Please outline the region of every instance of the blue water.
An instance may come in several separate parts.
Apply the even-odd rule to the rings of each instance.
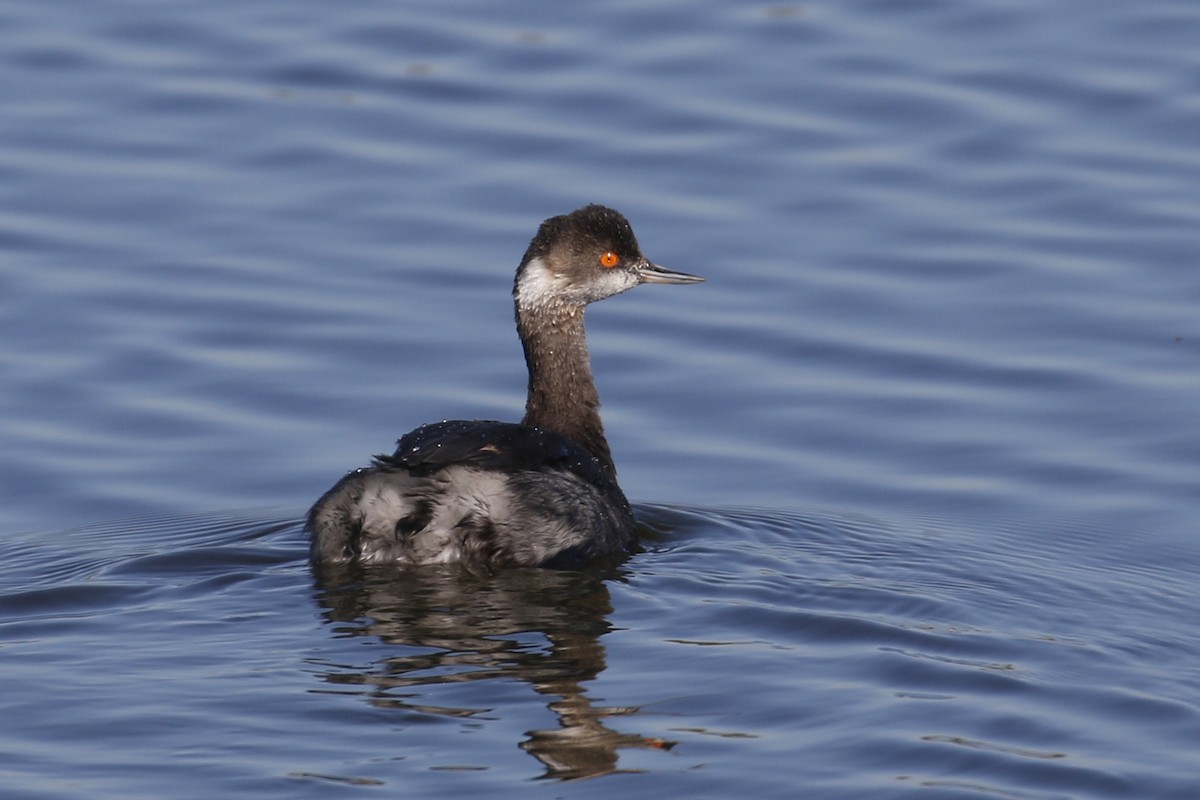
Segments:
[[[6,798],[417,797],[726,797],[1180,798],[1200,797],[1200,212],[1200,6],[1181,0],[1141,3],[537,3],[107,2],[11,0],[0,9],[0,692],[0,795]],[[589,311],[590,345],[620,479],[642,522],[646,550],[615,569],[466,576],[450,569],[312,572],[300,521],[309,503],[342,474],[420,423],[446,418],[519,418],[525,381],[508,298],[513,271],[539,220],[594,200],[624,211],[651,259],[709,278],[701,287],[644,287]]]

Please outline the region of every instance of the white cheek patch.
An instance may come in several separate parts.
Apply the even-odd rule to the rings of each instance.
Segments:
[[[561,290],[562,276],[556,274],[541,257],[535,257],[527,263],[521,273],[517,286],[517,301],[524,308],[545,304],[550,298],[559,294]]]
[[[619,294],[629,290],[638,285],[636,274],[624,269],[614,269],[606,271],[599,285],[595,287],[595,294],[588,301],[599,300]]]
[[[535,257],[528,262],[522,270],[516,286],[516,298],[520,306],[525,309],[548,306],[579,307],[626,291],[638,285],[638,279],[635,273],[625,269],[598,270],[585,281],[572,284],[570,276],[557,271],[541,257]]]

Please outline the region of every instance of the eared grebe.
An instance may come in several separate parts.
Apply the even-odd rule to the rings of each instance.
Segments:
[[[521,261],[514,283],[515,318],[529,373],[526,415],[520,424],[491,421],[446,421],[425,425],[401,437],[393,455],[376,456],[373,465],[348,474],[317,501],[308,514],[312,560],[323,563],[462,563],[475,570],[528,565],[569,566],[597,556],[627,553],[635,542],[635,523],[629,504],[617,483],[615,468],[598,413],[599,399],[591,372],[584,327],[585,305],[647,283],[695,283],[703,278],[665,269],[646,260],[624,215],[607,207],[592,205],[543,222]]]

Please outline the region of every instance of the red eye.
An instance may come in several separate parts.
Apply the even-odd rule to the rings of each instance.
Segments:
[[[599,262],[603,267],[608,268],[614,267],[620,263],[620,258],[614,251],[608,251],[600,255]]]

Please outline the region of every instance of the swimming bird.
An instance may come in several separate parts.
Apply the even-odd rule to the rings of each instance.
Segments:
[[[614,209],[592,204],[571,213],[544,220],[527,248],[514,279],[515,319],[529,374],[525,416],[519,424],[495,421],[443,421],[422,426],[400,438],[393,454],[376,456],[370,466],[348,473],[316,502],[306,517],[314,563],[460,563],[477,572],[520,566],[573,566],[599,556],[620,556],[636,544],[635,519],[620,485],[598,411],[600,400],[591,371],[583,316],[587,305],[646,283],[690,284],[704,279],[654,264],[643,255],[628,220]]]

